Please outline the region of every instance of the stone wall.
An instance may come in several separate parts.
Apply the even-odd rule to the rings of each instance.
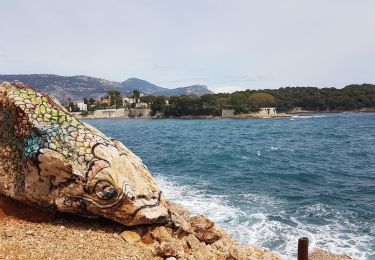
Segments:
[[[234,115],[234,111],[235,113],[234,109],[223,109],[222,112],[222,117],[233,117]]]
[[[88,118],[92,119],[109,118],[151,118],[150,114],[151,110],[146,108],[142,109],[113,109],[97,110],[87,116],[83,116],[82,117],[81,112],[72,112],[72,114],[78,118]]]
[[[147,108],[142,108],[138,109],[129,109],[124,111],[125,115],[125,117],[133,118],[135,117],[148,118],[152,117],[150,115],[151,110]]]

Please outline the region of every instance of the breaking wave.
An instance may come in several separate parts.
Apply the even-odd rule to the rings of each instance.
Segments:
[[[182,185],[176,181],[160,174],[155,174],[155,178],[168,199],[182,204],[194,214],[204,214],[224,228],[244,245],[255,245],[268,248],[279,253],[283,259],[291,259],[296,257],[297,243],[298,238],[305,236],[310,240],[310,251],[317,247],[335,253],[346,254],[356,259],[366,259],[375,255],[375,250],[366,251],[372,238],[366,235],[359,234],[358,229],[363,228],[360,223],[352,223],[347,218],[347,212],[340,212],[327,205],[317,203],[313,205],[300,208],[294,216],[284,210],[280,210],[285,202],[268,196],[261,196],[249,193],[239,195],[239,201],[243,208],[237,207],[230,202],[227,195],[213,195],[207,194],[203,191],[188,185]],[[312,216],[318,219],[326,219],[321,222],[306,224],[304,219]]]

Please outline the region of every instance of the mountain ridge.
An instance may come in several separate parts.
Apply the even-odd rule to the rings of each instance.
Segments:
[[[167,96],[174,96],[194,94],[200,96],[206,94],[214,94],[204,85],[194,85],[183,87],[174,88],[172,89],[159,86],[142,79],[136,78],[129,78],[122,82],[112,81],[100,78],[83,75],[63,76],[52,74],[10,74],[6,75],[0,75],[0,82],[5,81],[19,81],[30,85],[40,91],[44,92],[57,98],[61,101],[65,101],[69,99],[75,100],[85,98],[99,98],[102,96],[106,95],[109,90],[118,90],[124,95],[131,95],[135,89],[146,95]]]

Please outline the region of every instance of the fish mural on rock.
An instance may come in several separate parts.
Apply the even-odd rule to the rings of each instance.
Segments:
[[[66,111],[56,100],[21,83],[6,83],[0,84],[0,194],[48,209],[88,216],[101,216],[115,220],[128,226],[153,223],[166,223],[170,219],[164,197],[146,167],[138,157],[118,141],[109,138],[93,127],[78,120]]]

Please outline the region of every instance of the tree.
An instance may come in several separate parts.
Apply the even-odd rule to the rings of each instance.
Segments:
[[[166,109],[166,98],[163,96],[157,96],[153,102],[150,107],[151,109],[151,115],[154,116],[158,113],[164,113]]]
[[[246,101],[246,95],[245,95],[241,93],[233,93],[230,98],[230,103],[231,107],[235,110],[235,114],[246,113],[248,113],[248,109]]]
[[[121,105],[122,107],[122,99],[120,91],[115,90],[111,90],[107,92],[109,93],[108,94],[110,98],[110,105],[115,107],[116,109],[120,107]]]
[[[96,100],[92,98],[90,98],[88,102],[88,110],[91,111],[95,110],[96,106]]]
[[[271,94],[265,93],[255,93],[251,95],[250,95],[248,99],[248,106],[249,108],[253,108],[270,107],[275,106],[276,102],[275,103],[275,99]]]
[[[140,91],[138,90],[133,90],[133,96],[131,97],[135,98],[136,103],[140,102],[139,101],[140,95]]]
[[[150,105],[155,102],[155,101],[157,97],[153,95],[146,95],[148,96],[144,96],[140,98],[140,101],[146,103]]]

